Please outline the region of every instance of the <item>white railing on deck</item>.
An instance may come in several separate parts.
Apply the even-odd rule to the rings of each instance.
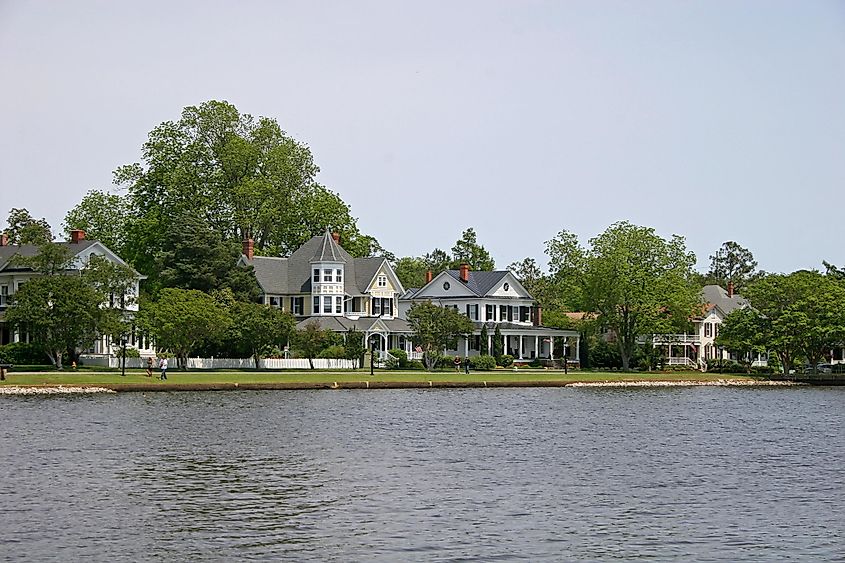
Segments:
[[[674,344],[700,344],[701,340],[699,336],[694,334],[661,334],[653,336],[653,344],[657,345]]]
[[[698,364],[693,360],[689,358],[683,357],[673,357],[671,358],[666,358],[667,364],[671,366],[686,366],[694,368],[698,368]]]

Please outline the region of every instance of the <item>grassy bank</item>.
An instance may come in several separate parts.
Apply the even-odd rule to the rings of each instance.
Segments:
[[[160,381],[155,377],[148,379],[141,370],[129,370],[124,378],[119,372],[100,372],[78,371],[27,373],[7,373],[6,379],[0,385],[80,385],[107,386],[118,385],[170,387],[202,385],[249,385],[298,384],[316,386],[330,386],[347,383],[376,384],[433,384],[502,383],[523,384],[533,382],[539,384],[562,385],[575,382],[616,381],[711,381],[722,379],[748,379],[742,376],[694,372],[636,373],[573,371],[566,375],[561,371],[542,370],[534,370],[474,372],[467,374],[444,371],[440,372],[379,370],[372,377],[366,370],[350,371],[176,371],[168,371],[168,381]]]

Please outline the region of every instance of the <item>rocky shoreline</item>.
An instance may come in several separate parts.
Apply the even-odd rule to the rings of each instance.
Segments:
[[[690,380],[682,381],[648,381],[644,380],[636,381],[607,381],[585,382],[574,382],[568,385],[574,387],[681,387],[704,386],[742,386],[746,387],[753,386],[790,386],[807,385],[803,383],[791,381],[763,380],[731,379],[719,379],[721,380],[703,381]]]
[[[0,395],[52,395],[77,394],[117,393],[115,390],[104,387],[74,386],[0,386]]]
[[[418,382],[389,382],[367,381],[320,383],[257,383],[249,384],[227,383],[205,384],[123,384],[92,386],[79,385],[71,386],[58,385],[0,386],[0,395],[58,395],[133,392],[213,391],[242,390],[373,389],[451,388],[560,387],[590,388],[594,387],[627,388],[696,387],[700,386],[723,387],[788,386],[807,385],[803,383],[790,381],[736,379],[720,379],[718,380],[642,380],[620,381],[495,381],[449,382],[426,381]]]

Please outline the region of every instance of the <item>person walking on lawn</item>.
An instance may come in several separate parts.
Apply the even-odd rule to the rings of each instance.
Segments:
[[[167,375],[168,361],[166,357],[162,357],[159,363],[159,367],[161,370],[160,380],[167,380]]]

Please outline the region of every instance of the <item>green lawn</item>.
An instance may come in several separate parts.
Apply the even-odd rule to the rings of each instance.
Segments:
[[[624,381],[652,380],[657,381],[708,381],[722,379],[742,379],[743,376],[713,373],[703,374],[699,372],[635,373],[572,371],[567,375],[560,371],[526,369],[517,371],[501,370],[466,374],[449,371],[436,372],[379,370],[371,377],[367,370],[349,371],[211,371],[190,371],[168,370],[168,380],[163,382],[157,379],[157,373],[152,379],[145,376],[143,371],[130,369],[125,377],[116,372],[62,371],[35,373],[7,373],[6,378],[0,385],[97,385],[144,384],[163,386],[181,384],[278,384],[289,383],[326,384],[354,382],[415,383],[429,383],[504,382],[529,382]]]

